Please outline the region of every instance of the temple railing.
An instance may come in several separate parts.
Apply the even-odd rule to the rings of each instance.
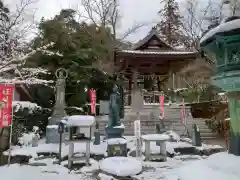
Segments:
[[[164,94],[165,98],[165,101],[168,101],[169,97],[161,91],[146,91],[142,93],[144,102],[144,104],[159,104],[159,96],[163,94]],[[132,102],[131,101],[131,98],[132,94],[130,91],[129,93],[125,93],[124,104],[127,105],[132,105],[128,103]]]

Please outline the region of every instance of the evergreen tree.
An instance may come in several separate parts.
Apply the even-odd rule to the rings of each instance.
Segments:
[[[2,57],[6,52],[6,40],[7,36],[6,29],[5,23],[6,25],[9,20],[9,9],[5,7],[5,6],[1,0],[0,1],[0,57]]]
[[[160,36],[162,36],[163,40],[173,47],[180,46],[184,45],[184,42],[186,38],[182,32],[181,30],[182,28],[181,23],[182,18],[179,11],[179,6],[178,2],[175,1],[177,0],[162,0],[161,3],[161,4],[165,4],[164,5],[163,9],[158,12],[159,16],[161,17],[161,21],[157,24],[157,28],[160,33]]]

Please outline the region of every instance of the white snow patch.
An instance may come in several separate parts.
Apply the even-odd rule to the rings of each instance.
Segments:
[[[218,145],[211,145],[202,143],[202,146],[200,147],[196,147],[196,149],[201,150],[215,149],[219,149],[224,148],[222,146]]]
[[[67,125],[70,126],[88,126],[88,127],[93,125],[95,122],[95,118],[94,116],[80,115],[72,115],[74,116],[69,116],[68,120],[67,121]]]
[[[100,180],[117,180],[113,177],[102,173],[99,173],[98,178],[99,176]]]
[[[38,134],[33,133],[35,132],[31,132],[29,133],[23,133],[21,137],[18,138],[18,143],[19,143],[24,146],[28,146],[32,144],[33,136],[34,138],[37,134],[38,138],[39,139],[40,139],[40,135]]]
[[[171,136],[169,137],[177,141],[180,141],[180,137],[176,132],[172,131],[167,131],[162,134],[165,134]]]
[[[125,128],[124,124],[122,124],[118,126],[114,126],[113,128]]]
[[[58,125],[49,125],[45,128],[54,129],[58,129]]]
[[[240,174],[239,168],[240,164],[240,158],[239,156],[235,156],[226,152],[222,153],[218,153],[210,156],[208,159],[204,160],[197,161],[185,166],[181,167],[177,169],[176,174],[177,174],[179,179],[184,180],[193,180],[191,179],[198,180],[208,179],[217,180],[239,180]],[[188,170],[191,169],[190,171]]]
[[[231,21],[223,23],[224,24],[221,24],[215,28],[206,33],[201,39],[200,42],[201,43],[215,35],[215,34],[223,32],[230,31],[235,29],[240,28],[240,19],[236,19],[236,20]]]
[[[170,136],[165,134],[146,134],[148,135],[143,135],[142,136],[141,135],[142,139],[150,141],[166,141],[170,139]]]
[[[28,101],[13,101],[13,103],[14,111],[17,112],[20,110],[27,109],[29,110],[29,113],[31,113],[35,110],[41,110],[42,108],[35,103],[32,103]]]
[[[85,166],[81,168],[80,172],[85,173],[93,173],[93,172],[98,170],[99,168],[99,164],[96,160],[92,159],[90,159],[90,164],[92,165],[88,166]]]
[[[84,179],[85,175],[81,174],[70,174],[68,173],[68,169],[62,166],[56,165],[52,165],[39,167],[27,166],[23,166],[16,164],[14,164],[9,167],[8,166],[4,166],[0,167],[0,171],[1,177],[2,180],[33,180],[31,179],[38,180],[51,180],[55,179],[60,180],[75,180]]]
[[[37,157],[37,153],[58,153],[59,151],[59,145],[57,144],[44,144],[38,143],[40,144],[36,147],[30,147],[32,146],[21,148],[23,147],[17,146],[13,146],[11,152],[11,156],[24,155],[26,156]],[[92,141],[90,145],[90,150],[91,154],[100,155],[105,155],[107,147],[107,145],[106,143],[102,143],[99,145],[93,145]],[[86,151],[86,144],[84,143],[74,143],[74,153],[85,153]],[[69,145],[62,144],[62,155],[63,157],[68,155],[69,149]],[[4,155],[8,155],[8,151],[6,151],[5,150]]]
[[[142,163],[134,158],[128,157],[111,157],[105,159],[100,162],[100,169],[107,173],[123,177],[135,175],[141,172],[142,170]]]
[[[126,144],[127,142],[127,140],[123,138],[112,138],[107,140],[107,144],[111,145],[118,144]]]

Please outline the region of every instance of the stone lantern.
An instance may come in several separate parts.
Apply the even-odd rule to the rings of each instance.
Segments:
[[[225,19],[222,23],[205,34],[202,38],[200,42],[201,48],[206,56],[210,59],[216,62],[216,72],[213,78],[213,83],[227,92],[229,109],[230,117],[230,134],[229,153],[240,156],[240,17],[236,16],[232,16]]]

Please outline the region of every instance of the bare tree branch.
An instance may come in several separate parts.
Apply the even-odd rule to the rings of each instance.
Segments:
[[[82,18],[85,18],[85,20],[89,21],[95,25],[95,26],[100,28],[104,27],[108,30],[110,27],[110,31],[107,31],[107,35],[110,42],[104,44],[100,44],[108,51],[108,53],[107,57],[96,57],[96,62],[90,67],[98,69],[107,73],[110,74],[114,73],[113,58],[113,53],[115,49],[115,48],[119,48],[123,40],[124,40],[131,34],[135,32],[140,28],[146,25],[148,23],[142,23],[136,24],[125,32],[124,32],[122,36],[118,36],[117,31],[118,27],[120,18],[121,18],[118,1],[116,0],[82,0],[82,4],[85,14],[80,13]],[[87,33],[90,34],[92,33],[88,31],[87,30],[86,28]],[[94,36],[94,34],[91,35]]]

